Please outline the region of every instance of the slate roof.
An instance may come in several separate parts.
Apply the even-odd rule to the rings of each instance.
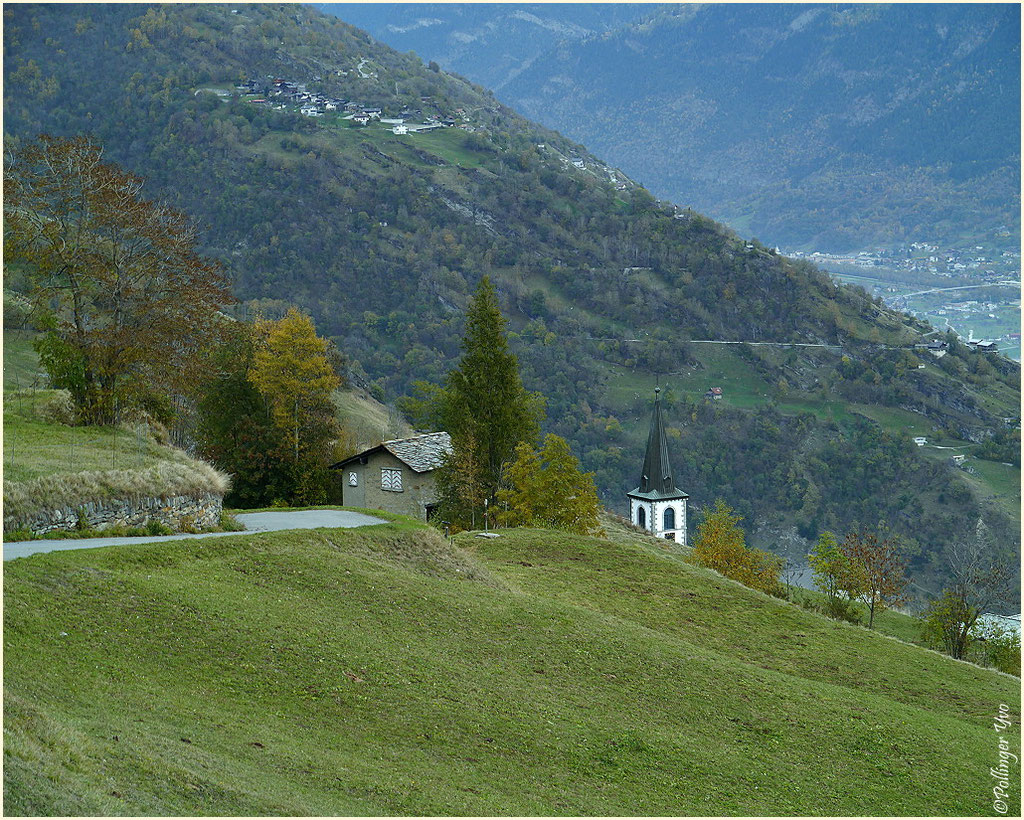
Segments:
[[[653,500],[686,498],[689,496],[675,487],[672,469],[670,461],[660,402],[660,388],[655,389],[655,403],[639,487],[627,495]]]
[[[627,497],[633,497],[651,501],[686,499],[690,498],[688,494],[676,488],[672,488],[672,490],[664,493],[657,491],[641,492],[640,488],[636,488],[631,492],[627,493]]]
[[[402,439],[390,440],[329,466],[333,469],[338,469],[355,460],[363,460],[372,455],[385,449],[416,472],[421,473],[436,469],[442,464],[444,456],[452,451],[451,436],[446,432],[435,432]]]
[[[435,469],[442,464],[444,456],[452,451],[451,436],[446,432],[436,432],[403,439],[392,440],[383,442],[382,446],[416,472],[424,472]]]

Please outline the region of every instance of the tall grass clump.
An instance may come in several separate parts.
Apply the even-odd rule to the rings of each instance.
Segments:
[[[231,487],[230,477],[207,463],[192,458],[173,462],[167,461],[139,470],[92,471],[45,476],[22,482],[4,481],[3,490],[4,513],[4,530],[10,530],[46,511],[117,499],[197,495],[205,493],[224,495]]]

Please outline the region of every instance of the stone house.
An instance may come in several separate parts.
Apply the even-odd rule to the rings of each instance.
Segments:
[[[432,515],[437,503],[435,472],[452,448],[450,435],[444,431],[388,441],[331,465],[331,469],[339,471],[343,505],[381,510],[407,515],[425,521]]]

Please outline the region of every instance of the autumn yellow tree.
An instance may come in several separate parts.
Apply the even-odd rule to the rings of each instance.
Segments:
[[[477,456],[479,450],[472,432],[460,438],[452,438],[453,450],[444,457],[442,468],[437,471],[436,482],[439,506],[438,517],[457,529],[475,529],[479,518],[482,522],[487,497],[482,466]]]
[[[767,552],[746,546],[744,532],[738,525],[742,519],[721,499],[717,499],[714,509],[705,509],[702,513],[693,546],[692,558],[697,562],[745,585],[770,594],[778,592],[780,585],[781,559]]]
[[[525,441],[517,446],[515,460],[505,469],[504,480],[505,486],[497,492],[499,522],[506,526],[540,526],[582,534],[600,532],[599,516],[600,506],[592,474],[580,472],[578,459],[572,453],[566,440],[554,434],[548,434],[539,453]]]
[[[258,321],[256,325],[257,347],[249,377],[265,399],[275,425],[286,437],[291,451],[295,502],[320,503],[326,500],[329,478],[325,467],[334,460],[340,431],[331,395],[341,381],[329,363],[327,341],[317,336],[312,319],[293,308],[279,321]]]

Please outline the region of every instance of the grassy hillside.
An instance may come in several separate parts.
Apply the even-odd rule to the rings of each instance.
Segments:
[[[5,392],[11,390],[39,388],[45,386],[45,377],[38,365],[38,356],[32,348],[32,340],[36,334],[32,331],[5,328],[3,334],[3,387]]]
[[[466,535],[452,548],[431,529],[401,522],[355,531],[293,532],[46,555],[17,560],[5,567],[5,812],[9,814],[309,814],[377,815],[987,814],[991,797],[987,767],[996,750],[990,721],[999,702],[1011,706],[1013,749],[1019,749],[1019,682],[859,628],[828,621],[685,564],[648,541],[619,536],[613,541],[522,529],[489,541]]]
[[[359,388],[336,390],[333,397],[338,411],[338,417],[345,429],[350,432],[354,445],[360,449],[365,449],[377,445],[383,440],[403,437],[414,434],[413,429],[397,411],[382,404]]]
[[[69,426],[46,416],[48,405],[61,405],[62,391],[42,390],[4,391],[4,477],[6,481],[25,481],[51,475],[106,470],[144,469],[163,461],[180,461],[184,454],[159,442],[141,428],[136,430],[119,427]]]
[[[61,421],[69,419],[68,404],[65,392],[47,389],[47,377],[40,367],[32,343],[37,333],[27,330],[4,331],[3,344],[4,392],[3,397],[3,464],[5,481],[22,482],[56,475],[111,470],[142,470],[167,461],[179,463],[187,459],[183,452],[159,442],[151,431],[118,427],[72,426]]]

